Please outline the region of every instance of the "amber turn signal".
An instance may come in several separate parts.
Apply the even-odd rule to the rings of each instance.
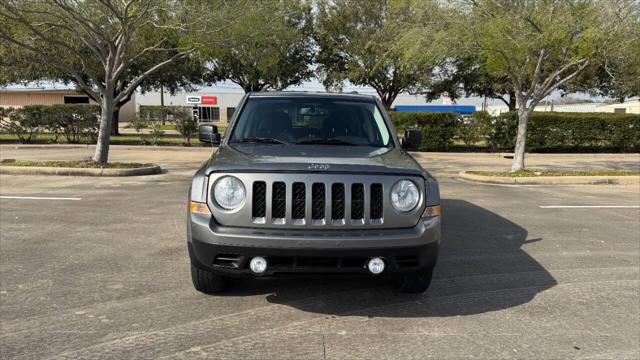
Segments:
[[[189,208],[191,213],[194,214],[209,215],[211,214],[209,209],[206,203],[203,203],[191,201],[189,203]]]
[[[440,205],[435,205],[437,206],[430,206],[426,207],[424,213],[423,212],[423,217],[429,217],[440,216],[441,214],[441,209]]]

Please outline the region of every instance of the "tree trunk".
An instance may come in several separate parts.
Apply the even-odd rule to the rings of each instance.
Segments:
[[[515,92],[512,91],[508,93],[509,97],[509,102],[508,107],[509,111],[516,111],[516,109],[517,105]]]
[[[119,130],[119,113],[120,109],[118,106],[113,112],[113,117],[111,123],[111,135],[120,135]]]
[[[514,161],[512,165],[511,171],[513,172],[523,170],[525,167],[525,153],[526,143],[527,127],[528,119],[532,111],[533,107],[527,108],[525,104],[521,104],[518,110],[518,124],[517,135],[514,154]]]
[[[94,157],[94,161],[106,164],[108,160],[109,147],[111,127],[111,124],[114,113],[115,105],[113,99],[113,92],[107,90],[102,94],[101,103],[101,117],[98,138]]]
[[[162,84],[160,86],[160,103],[162,111],[161,110],[162,121],[162,125],[165,125],[166,118],[166,114],[164,110],[164,88]]]
[[[380,90],[376,90],[380,99],[384,106],[387,111],[389,111],[392,109],[392,105],[396,97],[396,93],[391,90],[387,91]]]

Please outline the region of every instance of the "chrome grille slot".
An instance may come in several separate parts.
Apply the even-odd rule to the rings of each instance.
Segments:
[[[275,224],[284,224],[286,215],[286,184],[283,182],[274,182],[272,186],[272,222]]]
[[[363,184],[359,183],[355,183],[351,185],[351,218],[352,224],[364,224],[364,211],[365,201],[364,192],[364,188]]]
[[[383,217],[383,189],[382,184],[376,183],[371,184],[370,207],[370,218],[374,223],[374,220],[381,220]]]
[[[325,188],[325,183],[313,183],[312,188],[312,221],[317,221],[319,222],[325,219],[325,208],[326,204],[325,197],[326,199]]]
[[[332,184],[331,197],[331,218],[335,225],[341,221],[344,221],[345,213],[345,188],[343,183],[339,183]]]
[[[306,195],[305,184],[300,182],[294,182],[292,189],[292,220],[295,224],[304,225],[305,213],[305,201]]]
[[[259,218],[262,219],[266,217],[266,183],[263,181],[258,181],[253,183],[252,206],[252,215],[254,220]]]

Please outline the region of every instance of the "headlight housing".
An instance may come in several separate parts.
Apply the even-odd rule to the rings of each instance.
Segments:
[[[215,202],[221,207],[227,210],[232,210],[237,208],[245,201],[246,193],[245,187],[241,180],[233,176],[225,176],[215,181],[213,194]]]
[[[415,183],[409,180],[400,180],[394,184],[391,190],[391,202],[395,209],[399,211],[406,212],[413,210],[418,204],[420,199],[420,193],[418,188]]]

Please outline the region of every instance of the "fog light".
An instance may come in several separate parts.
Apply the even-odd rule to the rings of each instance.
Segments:
[[[255,273],[260,274],[266,271],[267,267],[267,262],[265,258],[261,257],[255,257],[251,259],[250,263],[250,267],[251,271]]]
[[[380,258],[373,258],[368,261],[367,266],[368,270],[373,274],[377,275],[383,272],[385,268],[385,264],[383,260]]]

